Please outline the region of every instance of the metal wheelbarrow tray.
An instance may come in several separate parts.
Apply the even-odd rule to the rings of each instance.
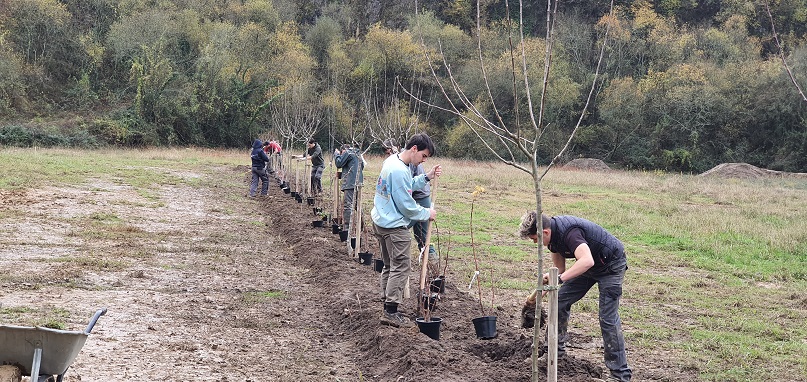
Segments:
[[[6,325],[0,325],[0,364],[17,366],[21,369],[22,375],[31,376],[31,381],[46,381],[56,375],[56,382],[61,382],[66,371],[78,355],[97,320],[106,313],[107,309],[98,309],[84,331],[69,331],[37,327],[30,327]]]

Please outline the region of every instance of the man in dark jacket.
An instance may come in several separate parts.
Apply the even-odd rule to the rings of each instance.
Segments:
[[[413,231],[418,247],[419,253],[424,253],[423,250],[428,232],[430,221],[413,221],[412,224]],[[428,181],[423,188],[418,190],[413,190],[412,195],[413,198],[417,203],[425,208],[431,208],[430,186]],[[409,167],[413,177],[426,173],[423,164],[415,165],[410,162]],[[436,254],[433,247],[431,244],[428,251],[429,261],[436,261]]]
[[[336,167],[342,169],[342,182],[341,189],[344,195],[343,212],[343,220],[346,224],[350,224],[352,212],[354,209],[354,200],[356,185],[363,183],[363,176],[364,162],[358,153],[356,149],[349,147],[346,145],[341,148],[343,149],[334,151],[334,159]]]
[[[312,163],[311,180],[311,192],[313,196],[315,196],[322,192],[321,180],[324,169],[324,161],[321,147],[313,137],[308,142],[308,148],[303,158],[310,158]]]
[[[256,139],[253,143],[251,155],[252,167],[252,177],[249,194],[250,197],[255,197],[257,192],[257,187],[260,179],[261,183],[261,195],[263,196],[267,195],[269,186],[268,182],[269,180],[266,171],[266,164],[269,160],[269,158],[264,151],[262,143],[260,139]]]
[[[582,298],[597,283],[599,291],[599,322],[603,338],[605,366],[610,370],[609,381],[630,381],[632,372],[627,363],[624,338],[618,311],[627,263],[623,243],[602,227],[585,219],[568,215],[549,217],[542,214],[542,233],[537,232],[536,211],[529,211],[522,218],[520,232],[521,238],[530,238],[536,243],[540,240],[549,249],[554,266],[559,269],[558,284],[563,284],[558,291],[558,358],[565,356],[565,344],[568,338],[567,330],[571,306]],[[537,291],[528,300],[522,312],[523,315],[529,311],[534,312],[537,296]],[[575,259],[574,265],[567,270],[566,259]],[[543,284],[549,284],[549,272],[543,275]],[[524,326],[531,327],[530,322],[525,319]]]

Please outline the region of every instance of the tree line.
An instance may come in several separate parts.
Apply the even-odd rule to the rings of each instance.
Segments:
[[[454,116],[439,109],[444,103],[432,73],[448,79],[443,59],[476,108],[509,125],[528,122],[516,110],[527,110],[525,94],[512,95],[513,71],[507,33],[522,27],[527,36],[522,45],[534,69],[531,94],[541,94],[546,2],[526,2],[520,25],[504,23],[507,14],[519,21],[512,6],[488,0],[480,1],[482,55],[476,52],[476,2],[465,0],[389,1],[385,0],[5,0],[0,7],[0,145],[140,146],[191,145],[218,147],[247,147],[256,136],[280,139],[301,122],[321,141],[331,146],[347,142],[370,148],[377,134],[363,133],[369,128],[386,124],[414,124],[415,130],[426,131],[441,143],[441,155],[484,159],[492,157],[475,133]],[[595,157],[625,168],[690,172],[701,172],[723,162],[743,162],[783,171],[807,172],[807,108],[779,61],[764,3],[744,1],[619,0],[614,16],[607,15],[608,2],[571,0],[559,4],[551,72],[545,99],[546,151],[563,143],[579,117],[592,78],[605,28],[610,34],[594,100],[566,158]],[[807,3],[803,0],[771,1],[772,18],[797,81],[807,81]],[[480,59],[488,74],[480,74]],[[423,100],[437,106],[423,108]]]

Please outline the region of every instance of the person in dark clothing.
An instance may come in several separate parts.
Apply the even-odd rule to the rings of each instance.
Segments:
[[[364,162],[356,149],[349,147],[346,145],[341,148],[343,149],[334,151],[334,159],[336,167],[342,169],[342,181],[341,189],[344,195],[343,212],[343,220],[347,225],[351,222],[350,218],[354,209],[354,200],[356,185],[363,183],[363,176]]]
[[[266,171],[266,164],[269,160],[269,158],[263,150],[263,145],[260,139],[256,139],[253,143],[251,155],[252,166],[251,168],[252,176],[249,194],[250,197],[255,197],[257,192],[257,187],[260,180],[261,183],[261,191],[260,195],[264,196],[268,194],[269,180]]]
[[[414,236],[418,245],[418,250],[422,253],[429,227],[430,221],[413,221],[412,225]],[[413,199],[421,206],[425,208],[431,208],[430,186],[428,181],[423,188],[418,190],[413,190],[412,195]],[[423,164],[415,165],[410,162],[409,167],[413,177],[426,173]],[[432,261],[436,261],[436,254],[433,246],[430,245],[428,252],[429,260]]]
[[[604,359],[606,367],[610,370],[609,381],[630,381],[632,374],[627,362],[625,343],[618,311],[625,273],[628,267],[623,243],[601,226],[582,218],[569,215],[555,216],[550,218],[542,213],[542,232],[538,235],[535,211],[529,211],[521,218],[520,237],[532,239],[536,243],[540,241],[550,251],[553,264],[559,269],[558,284],[563,284],[558,291],[558,358],[565,356],[568,322],[572,305],[584,297],[587,292],[597,283],[599,291],[599,320],[604,347]],[[528,300],[522,312],[523,316],[528,311],[534,312],[537,296],[537,290]],[[575,259],[573,266],[566,269],[566,259]],[[543,284],[549,284],[549,272],[543,275]],[[532,324],[526,319],[524,327],[533,327],[534,315]]]
[[[302,159],[310,158],[312,164],[311,177],[311,194],[315,196],[322,192],[322,187],[321,180],[325,166],[321,148],[314,138],[311,138],[308,142],[308,148]]]

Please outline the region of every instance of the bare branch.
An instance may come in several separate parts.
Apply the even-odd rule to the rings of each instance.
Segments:
[[[775,29],[774,20],[771,13],[768,0],[764,1],[768,17],[769,17],[771,25],[772,34],[775,40],[778,50],[778,54],[781,60],[783,65],[787,72],[792,82],[801,96],[805,102],[807,102],[807,98],[799,85],[796,80],[792,72],[785,59],[784,53],[779,39],[777,33]]]
[[[604,56],[611,24],[610,21],[606,25],[606,29],[604,33],[601,49],[591,86],[586,102],[581,112],[580,116],[565,145],[552,160],[541,175],[542,178],[550,169],[561,157],[568,149],[571,143],[579,129],[585,117],[597,84],[601,66]],[[614,0],[611,0],[610,5],[609,18],[613,18],[613,6]]]

